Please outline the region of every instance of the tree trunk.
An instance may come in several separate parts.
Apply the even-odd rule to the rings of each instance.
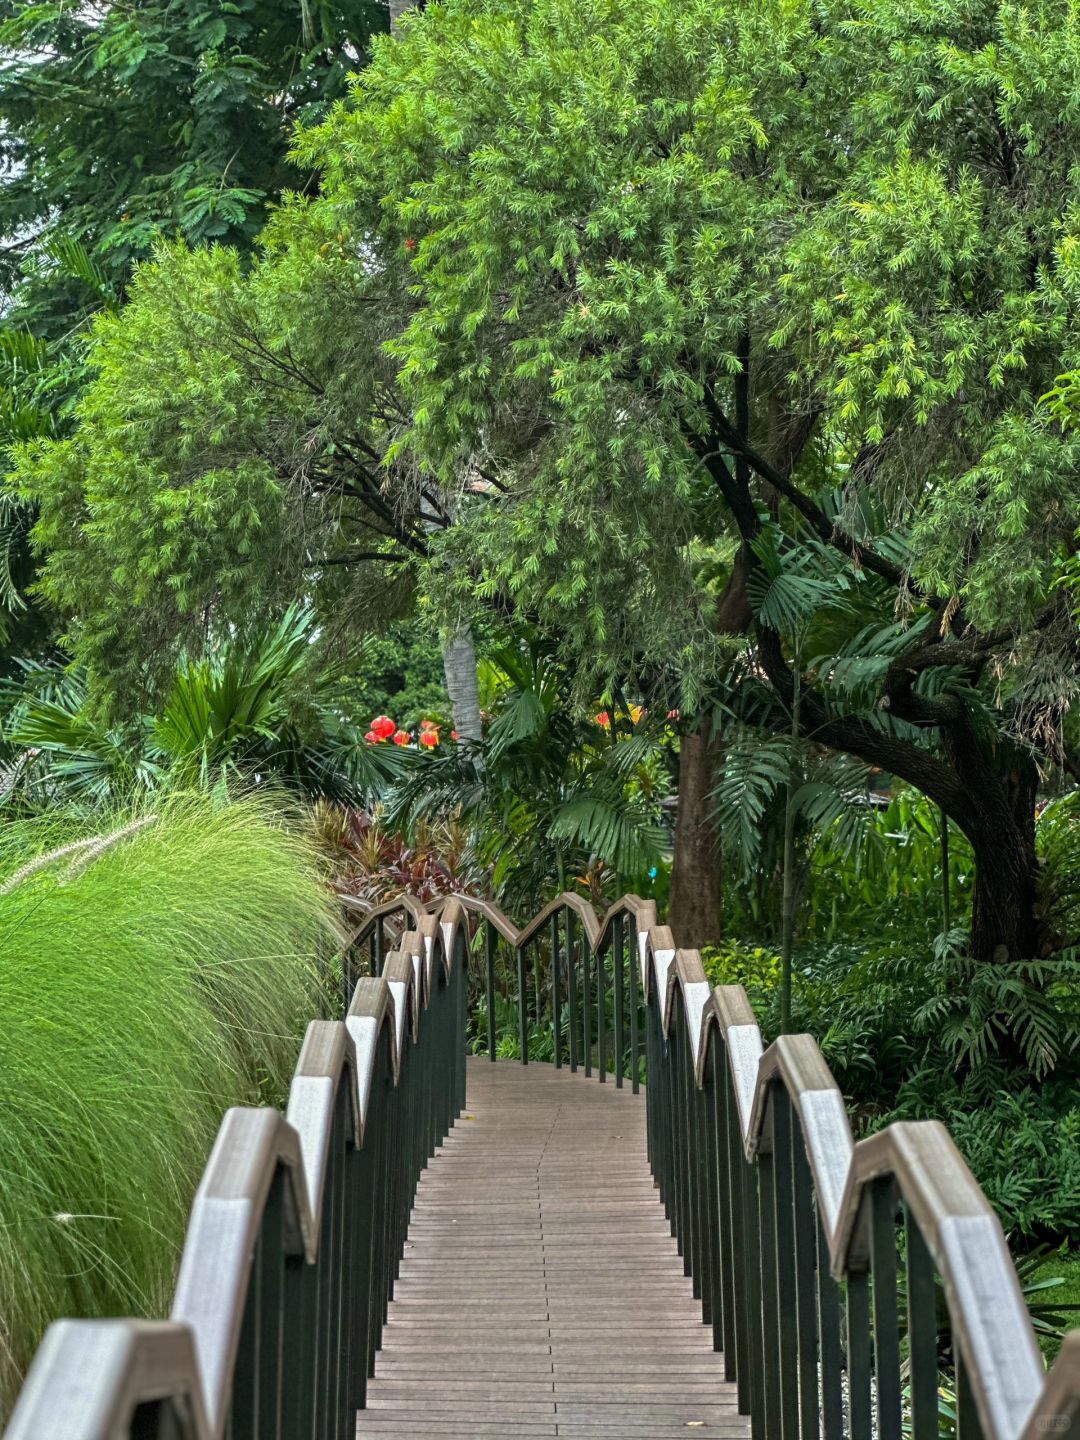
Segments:
[[[444,647],[443,658],[445,680],[451,703],[454,727],[461,742],[479,742],[482,734],[476,656],[471,629],[467,625],[457,631]]]
[[[1011,771],[994,775],[994,782],[983,789],[977,824],[969,831],[975,862],[971,947],[974,958],[985,961],[1031,959],[1048,950],[1037,906],[1038,863],[1035,846],[1035,809],[1037,774],[1034,764],[1025,757]]]
[[[417,0],[389,0],[390,25],[391,33],[397,33],[399,18],[415,4]]]
[[[680,743],[679,784],[669,911],[670,923],[677,946],[693,948],[719,943],[721,936],[722,869],[719,836],[712,818],[712,792],[715,787],[723,746],[712,733],[711,720],[704,720],[696,732],[683,736]]]

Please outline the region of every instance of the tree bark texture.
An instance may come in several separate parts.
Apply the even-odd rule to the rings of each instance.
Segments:
[[[704,720],[697,731],[683,736],[680,742],[679,783],[669,913],[670,925],[678,947],[696,948],[719,943],[721,936],[722,874],[720,839],[713,820],[713,793],[722,756],[722,743],[712,735],[712,721]]]
[[[444,675],[452,709],[454,727],[461,742],[479,742],[482,734],[476,656],[471,628],[465,626],[457,631],[443,650]]]
[[[390,25],[391,33],[397,33],[401,16],[415,5],[416,0],[389,0]]]

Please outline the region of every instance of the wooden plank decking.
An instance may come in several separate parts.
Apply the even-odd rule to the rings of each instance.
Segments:
[[[646,1159],[644,1097],[551,1066],[469,1060],[467,1109],[421,1179],[401,1272],[365,1410],[359,1417],[359,1437],[427,1437],[573,1437],[577,1440],[658,1440],[696,1435],[743,1440],[750,1422],[737,1414],[734,1386],[727,1384],[653,1186]]]

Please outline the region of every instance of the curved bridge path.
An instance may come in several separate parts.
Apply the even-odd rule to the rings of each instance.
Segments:
[[[663,1440],[691,1436],[749,1436],[749,1418],[737,1414],[735,1386],[724,1382],[723,1356],[715,1352],[649,1170],[646,1154],[645,1098],[609,1083],[601,1086],[546,1065],[522,1066],[469,1059],[466,1109],[421,1178],[366,1411],[359,1416],[359,1437],[574,1437],[578,1440]]]

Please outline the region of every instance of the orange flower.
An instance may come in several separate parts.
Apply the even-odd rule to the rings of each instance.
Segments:
[[[433,748],[439,744],[439,736],[437,730],[430,728],[422,731],[419,737],[419,745],[429,748]]]
[[[411,738],[408,731],[403,729],[399,729],[392,735],[393,743],[400,746],[405,746],[409,744]]]
[[[595,719],[597,724],[604,728],[609,728],[611,723],[609,713],[605,710],[596,714]]]

